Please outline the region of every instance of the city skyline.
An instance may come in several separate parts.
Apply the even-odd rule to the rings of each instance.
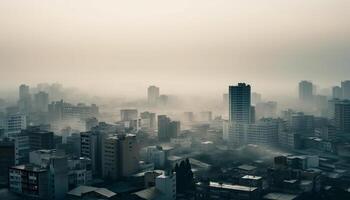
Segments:
[[[0,199],[9,200],[103,200],[316,200],[350,200],[350,19],[350,0],[146,0],[102,0],[98,1],[80,0],[1,0],[0,8]]]

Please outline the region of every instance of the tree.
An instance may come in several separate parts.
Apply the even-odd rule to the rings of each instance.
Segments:
[[[176,172],[177,190],[180,193],[184,192],[188,190],[194,189],[195,183],[194,185],[193,173],[191,167],[191,163],[190,165],[189,159],[184,160],[186,161],[181,161],[179,166],[177,163],[174,170]]]

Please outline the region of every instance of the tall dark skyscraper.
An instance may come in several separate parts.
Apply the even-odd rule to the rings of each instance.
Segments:
[[[229,86],[229,118],[231,122],[243,123],[247,124],[251,122],[251,86],[244,83],[240,83],[236,86]]]
[[[312,82],[306,81],[301,81],[299,84],[299,100],[302,102],[311,102],[313,97],[313,86]]]
[[[149,105],[156,105],[160,94],[160,89],[158,87],[154,86],[149,86],[148,89],[148,101]]]

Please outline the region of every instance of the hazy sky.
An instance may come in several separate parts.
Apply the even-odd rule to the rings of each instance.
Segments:
[[[245,81],[251,83],[255,91],[271,93],[284,87],[288,88],[288,92],[296,87],[297,82],[302,79],[312,80],[323,86],[335,84],[343,79],[350,79],[350,0],[122,0],[0,0],[0,88],[14,88],[20,83],[35,84],[41,82],[60,82],[68,86],[76,86],[86,90],[91,88],[94,93],[100,94],[112,91],[116,94],[130,92],[144,95],[147,85],[154,84],[159,85],[164,93],[219,93],[224,92],[229,84]]]

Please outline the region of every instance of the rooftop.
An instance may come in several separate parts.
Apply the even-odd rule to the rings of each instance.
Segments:
[[[88,186],[79,186],[74,189],[68,192],[67,194],[70,195],[78,197],[84,196],[83,195],[91,192],[95,192],[103,196],[108,198],[112,197],[116,195],[117,194],[107,189],[103,188],[99,188]]]
[[[243,179],[256,180],[260,180],[263,178],[259,176],[246,175],[241,178]]]
[[[209,185],[211,187],[227,189],[231,190],[242,191],[248,192],[257,190],[257,188],[255,187],[251,187],[240,185],[223,184],[221,184],[217,182],[210,182]]]
[[[11,167],[11,169],[23,170],[35,172],[44,172],[47,170],[44,168],[42,168],[39,166],[31,164],[27,164],[23,165],[19,165]]]
[[[268,200],[293,200],[297,198],[298,197],[297,195],[282,193],[270,193],[266,194],[263,198],[263,199]]]
[[[154,187],[150,187],[152,188],[148,188],[134,193],[132,193],[143,199],[150,200],[155,199],[161,195],[161,192]]]

